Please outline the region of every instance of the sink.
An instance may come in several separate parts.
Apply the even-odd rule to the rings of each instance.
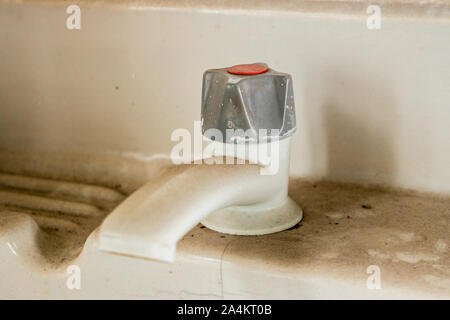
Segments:
[[[105,176],[96,183],[91,182],[97,169],[101,172],[109,161],[109,170],[120,166],[128,168],[124,173],[140,172],[142,177],[151,172],[147,179],[153,179],[173,166],[169,161],[155,160],[146,161],[110,156],[93,159],[73,154],[60,155],[41,154],[39,158],[45,160],[45,169],[57,176],[43,178],[33,160],[36,155],[1,153],[0,158],[1,167],[11,173],[0,175],[1,215],[2,269],[2,288],[18,288],[16,281],[30,289],[26,295],[21,291],[1,291],[1,298],[49,298],[210,299],[260,299],[282,298],[286,299],[391,298],[447,298],[449,290],[448,218],[450,214],[450,196],[296,177],[291,177],[289,184],[289,195],[305,209],[305,220],[287,231],[261,236],[242,236],[221,234],[197,224],[179,243],[174,263],[165,263],[117,254],[111,254],[98,250],[98,227],[106,214],[136,188],[136,183],[123,176],[121,180],[107,182]],[[367,290],[366,283],[368,276],[367,269],[370,265],[380,266],[382,273],[382,290]],[[68,269],[74,265],[81,269],[81,290],[67,289]],[[58,167],[65,167],[69,158],[75,171],[60,172]],[[26,177],[15,171],[28,172]],[[29,200],[39,198],[36,202]]]
[[[327,10],[319,5],[288,10],[278,5],[263,11],[258,7],[204,9],[201,5],[188,8],[178,5],[168,8],[149,4],[140,6],[83,4],[81,30],[67,30],[65,23],[65,2],[56,0],[43,3],[0,3],[0,192],[0,298],[88,299],[92,298],[157,299],[343,299],[450,298],[450,259],[448,226],[450,215],[450,132],[448,128],[450,72],[449,10],[391,5],[385,10],[381,30],[367,30],[364,4],[358,4],[353,12],[336,3]],[[194,133],[194,121],[199,119],[202,71],[217,66],[243,62],[266,61],[275,68],[293,73],[298,133],[292,138],[289,189],[289,196],[303,208],[303,221],[286,231],[260,236],[225,235],[197,224],[179,242],[173,264],[100,251],[98,245],[99,227],[110,212],[142,186],[174,168],[169,155],[175,143],[170,134],[179,127]],[[382,285],[374,288],[367,284],[376,269]],[[76,271],[80,275],[79,287],[69,284]]]

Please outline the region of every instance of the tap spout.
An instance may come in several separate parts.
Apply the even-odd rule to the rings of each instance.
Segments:
[[[289,213],[289,217],[276,231],[282,230],[296,224],[301,218],[298,208],[287,196],[288,170],[288,153],[284,158],[277,173],[270,175],[261,175],[261,166],[253,164],[232,165],[204,164],[195,164],[176,166],[170,169],[157,178],[145,184],[122,203],[104,220],[99,233],[99,249],[106,251],[127,255],[170,262],[174,260],[177,242],[196,225],[213,213],[212,219],[217,212],[216,218],[211,220],[211,226],[219,219],[228,221],[234,220],[233,216],[242,216],[241,212],[247,212],[251,215],[265,217],[263,221],[252,223],[252,219],[246,216],[245,221],[238,221],[238,226],[251,222],[245,228],[251,230],[252,226],[259,223],[263,225],[273,223],[272,219],[279,219],[280,212]],[[257,233],[245,233],[233,232],[239,234],[258,234],[274,232],[274,230],[266,230],[259,228]],[[295,206],[295,210],[286,210],[286,202],[291,209]],[[274,215],[266,215],[276,209]],[[228,232],[212,226],[218,231]],[[209,228],[207,219],[205,223]]]

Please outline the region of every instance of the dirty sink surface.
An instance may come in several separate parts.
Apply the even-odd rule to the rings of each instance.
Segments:
[[[304,218],[297,226],[285,231],[265,236],[235,236],[218,233],[199,225],[193,229],[178,243],[177,256],[192,256],[225,262],[252,273],[261,273],[294,279],[300,276],[308,278],[324,275],[331,279],[339,279],[346,282],[353,281],[365,284],[368,266],[373,265],[380,267],[383,287],[397,287],[431,294],[435,297],[450,298],[450,258],[449,245],[450,197],[444,196],[321,181],[314,181],[292,178],[289,187],[290,196],[304,209]],[[38,240],[35,249],[31,243],[30,251],[38,255],[42,266],[52,269],[69,264],[82,252],[86,239],[101,223],[104,217],[123,200],[128,192],[122,192],[103,186],[0,173],[0,235],[6,233],[15,220],[31,229]]]
[[[450,298],[450,253],[448,247],[450,243],[449,223],[450,219],[450,198],[444,196],[320,181],[307,181],[300,179],[291,179],[289,189],[290,196],[304,209],[304,220],[289,230],[270,235],[258,236],[236,236],[220,234],[201,226],[195,228],[180,241],[178,250],[185,253],[215,257],[220,253],[220,259],[242,266],[255,272],[271,273],[283,276],[292,277],[303,274],[314,276],[324,274],[333,279],[352,280],[364,283],[369,275],[366,269],[371,265],[378,266],[381,272],[382,287],[393,287],[425,293],[440,297]]]

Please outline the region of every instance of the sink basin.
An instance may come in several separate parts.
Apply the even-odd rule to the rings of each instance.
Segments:
[[[14,174],[0,174],[0,210],[2,271],[1,282],[4,288],[16,287],[18,279],[30,289],[26,295],[21,291],[1,291],[1,298],[43,298],[218,299],[269,299],[412,298],[448,298],[450,290],[448,280],[450,257],[448,250],[448,221],[450,214],[450,197],[446,196],[293,177],[289,184],[290,196],[305,207],[305,220],[289,230],[262,236],[247,236],[225,235],[197,225],[179,242],[175,262],[171,264],[102,252],[97,249],[98,227],[105,215],[131,192],[135,183],[130,180],[91,183],[98,165],[105,169],[105,159],[111,163],[110,170],[120,162],[131,172],[151,173],[150,180],[173,165],[160,159],[141,163],[134,159],[107,157],[94,160],[71,154],[52,158],[49,154],[40,155],[50,172],[60,175],[59,179],[37,177],[38,173],[29,155],[4,153],[0,157],[1,166]],[[369,290],[366,285],[368,275],[367,268],[372,265],[380,266],[382,274],[382,290]],[[68,268],[75,265],[81,269],[81,290],[67,289]],[[58,167],[65,167],[60,160],[68,161],[69,157],[77,176],[69,183],[70,173],[58,172]],[[28,172],[28,176],[16,175],[18,169],[23,172]],[[83,177],[83,167],[88,168],[88,176]]]
[[[387,6],[380,30],[367,30],[364,3],[349,10],[343,5],[286,8],[275,6],[263,11],[259,7],[204,9],[201,5],[188,8],[178,5],[168,8],[148,4],[136,8],[120,4],[83,4],[81,30],[68,30],[65,26],[65,1],[53,1],[23,3],[0,2],[0,249],[0,298],[82,299],[87,298],[162,299],[331,299],[450,298],[450,238],[448,233],[450,217],[450,132],[448,126],[450,111],[449,16],[444,7]],[[175,261],[171,264],[98,251],[98,228],[106,216],[135,190],[171,168],[172,131],[182,127],[192,132],[199,115],[202,71],[218,65],[232,65],[243,62],[266,61],[275,68],[291,72],[294,79],[298,133],[292,139],[291,172],[288,195],[304,209],[304,220],[289,230],[262,236],[225,235],[197,225],[178,244]],[[368,285],[374,270],[379,270],[380,287]],[[79,288],[68,285],[75,270],[79,270]]]

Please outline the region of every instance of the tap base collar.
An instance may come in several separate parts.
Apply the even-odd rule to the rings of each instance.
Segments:
[[[280,206],[274,207],[268,207],[266,203],[261,204],[244,206],[233,206],[225,208],[210,214],[201,223],[208,228],[218,232],[235,235],[260,235],[269,234],[282,231],[291,228],[301,221],[303,217],[303,212],[300,206],[290,198],[288,197],[284,203]]]

